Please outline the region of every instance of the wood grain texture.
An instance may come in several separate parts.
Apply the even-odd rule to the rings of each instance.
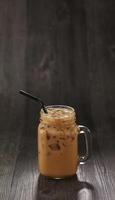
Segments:
[[[12,186],[9,198],[9,200],[12,199],[18,200],[19,199],[23,200],[24,199],[34,199],[34,197],[36,193],[36,186],[38,178],[37,160],[37,155],[36,157],[37,149],[35,152],[35,147],[36,147],[35,143],[34,145],[30,142],[27,141],[24,145],[24,143],[20,145],[19,152],[16,164],[15,172],[14,173],[14,177],[12,182]]]
[[[12,183],[12,181],[14,174],[16,162],[17,157],[18,153],[18,149],[20,141],[20,134],[18,134],[16,138],[12,137],[13,134],[9,134],[9,137],[5,138],[0,138],[0,199],[3,200],[8,200],[11,189]],[[8,136],[8,133],[7,134]]]
[[[17,125],[21,131],[24,126],[28,132],[34,133],[37,125],[40,106],[22,97],[19,97],[18,92],[19,89],[24,89],[43,98],[46,104],[68,104],[75,107],[79,123],[86,125],[96,131],[99,138],[108,137],[108,132],[111,128],[111,138],[114,137],[113,131],[115,127],[114,126],[115,113],[114,108],[115,97],[114,93],[115,87],[114,72],[114,64],[115,60],[114,51],[114,31],[115,33],[114,24],[114,4],[113,0],[109,1],[94,1],[88,0],[87,2],[78,0],[76,1],[72,0],[71,3],[67,0],[57,1],[30,1],[13,1],[10,3],[6,0],[5,1],[1,0],[0,5],[0,85],[0,93],[1,101],[0,106],[2,114],[0,118],[1,130],[7,131],[12,130],[17,130]]]
[[[93,125],[93,121],[91,111],[90,83],[89,78],[88,56],[87,45],[87,23],[86,18],[85,5],[83,1],[80,4],[80,1],[74,2],[75,1],[70,2],[66,0],[55,2],[57,1],[51,1],[48,3],[45,1],[33,2],[29,0],[27,6],[27,14],[28,18],[27,23],[28,32],[27,39],[26,64],[26,89],[43,98],[46,104],[67,104],[75,107],[76,111],[77,109],[79,123],[83,123],[92,127]],[[28,127],[27,132],[35,131],[34,126],[35,128],[37,122],[36,120],[38,115],[39,107],[36,110],[36,106],[32,105],[33,102],[27,101],[26,111],[27,127]],[[45,13],[42,16],[41,13]]]
[[[115,74],[114,67],[115,58],[114,55],[114,50],[115,37],[114,39],[115,28],[113,20],[115,11],[114,13],[114,1],[93,1],[93,2],[89,0],[85,5],[87,14],[86,16],[87,18],[87,37],[89,64],[90,71],[89,74],[90,78],[91,98],[91,111],[94,124],[94,128],[95,127],[97,131],[97,135],[99,139],[103,144],[103,138],[114,137],[113,135],[114,129],[114,124],[113,122],[115,117],[114,112],[115,114],[114,97],[115,99],[114,93],[113,95],[115,89],[114,84],[115,86],[114,72]]]
[[[10,138],[6,141],[2,139],[0,141],[0,200],[25,200],[29,199],[36,200],[45,200],[43,199],[52,200],[71,200],[69,199],[75,200],[75,199],[79,200],[83,199],[84,200],[114,200],[115,192],[114,186],[115,182],[115,171],[114,173],[115,165],[114,150],[114,146],[109,147],[110,152],[106,150],[101,150],[98,144],[95,142],[93,150],[92,157],[85,165],[80,165],[76,175],[70,178],[63,180],[53,180],[46,178],[39,174],[37,160],[37,146],[35,136],[29,138],[24,135],[15,139],[10,139]]]
[[[108,132],[110,128],[114,129],[114,120],[115,116],[114,107],[114,89],[115,91],[114,77],[114,26],[113,22],[114,10],[112,6],[112,0],[108,3],[108,1],[100,2],[88,0],[87,2],[83,1],[74,1],[70,2],[66,0],[56,2],[51,0],[48,4],[46,1],[33,2],[30,0],[27,7],[28,19],[27,25],[28,29],[26,58],[27,66],[27,74],[26,78],[27,84],[27,90],[32,91],[39,96],[43,97],[47,104],[68,104],[75,107],[78,114],[78,119],[79,123],[89,126],[93,129],[97,130],[97,136],[102,138],[107,136],[103,132]],[[36,108],[28,101],[27,107],[27,111],[29,130],[33,130],[36,124],[32,122],[37,118]],[[111,130],[111,137],[115,137],[112,134]],[[45,13],[42,16],[41,13]]]
[[[26,35],[26,6],[25,1],[14,1],[10,2],[7,0],[3,1],[0,1],[0,100],[1,98],[0,105],[1,114],[0,119],[0,129],[4,131],[4,132],[17,130],[17,127],[21,129],[22,129],[23,125],[24,125],[22,119],[24,115],[24,106],[25,102],[23,99],[19,98],[19,96],[18,92],[21,87],[24,87],[25,83],[25,71],[24,67],[26,40],[25,41]]]

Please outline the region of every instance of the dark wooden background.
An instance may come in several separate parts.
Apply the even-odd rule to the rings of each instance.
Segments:
[[[111,153],[115,151],[115,135],[114,131],[115,127],[115,0],[70,0],[33,0],[10,0],[1,0],[0,3],[0,114],[0,131],[1,153],[0,155],[1,167],[4,177],[2,181],[4,185],[7,181],[7,196],[11,190],[9,185],[13,184],[17,176],[20,176],[21,170],[20,156],[18,157],[21,148],[25,148],[22,158],[31,157],[32,151],[26,156],[26,152],[29,148],[33,150],[33,159],[36,158],[37,145],[36,142],[36,131],[38,123],[40,107],[38,104],[19,95],[18,91],[21,89],[31,92],[39,97],[43,98],[47,105],[52,104],[66,104],[75,107],[79,124],[83,124],[89,127],[93,134],[94,147],[97,142],[101,149],[105,149],[106,153]],[[4,155],[9,161],[9,168],[4,171],[5,162]],[[14,169],[18,162],[20,169],[14,173]],[[5,191],[2,195],[2,199],[8,200]],[[14,199],[12,191],[10,198]],[[15,176],[13,180],[11,176]]]

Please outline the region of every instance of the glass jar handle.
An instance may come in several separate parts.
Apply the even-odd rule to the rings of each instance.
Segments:
[[[91,156],[92,144],[92,136],[90,131],[87,127],[82,125],[78,125],[79,129],[80,129],[79,136],[82,135],[84,136],[85,140],[86,151],[85,155],[81,156],[79,156],[79,162],[80,164],[84,164],[90,157]]]

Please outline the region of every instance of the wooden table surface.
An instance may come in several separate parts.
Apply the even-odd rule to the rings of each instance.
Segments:
[[[85,165],[80,165],[76,175],[74,177],[63,180],[52,180],[44,177],[39,174],[37,167],[37,147],[36,136],[26,134],[15,133],[5,133],[0,135],[0,200],[76,200],[115,200],[115,156],[114,154],[115,146],[109,143],[107,139],[102,146],[98,145],[94,139],[93,146],[93,153],[91,158]]]

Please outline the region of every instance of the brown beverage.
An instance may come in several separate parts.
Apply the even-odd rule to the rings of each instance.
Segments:
[[[38,144],[39,166],[39,170],[41,174],[49,177],[58,178],[62,178],[68,176],[74,175],[76,172],[78,164],[78,143],[77,141],[79,130],[78,126],[76,124],[75,119],[75,113],[74,109],[68,106],[47,106],[48,114],[45,114],[42,109],[41,111],[40,122],[38,129]]]

